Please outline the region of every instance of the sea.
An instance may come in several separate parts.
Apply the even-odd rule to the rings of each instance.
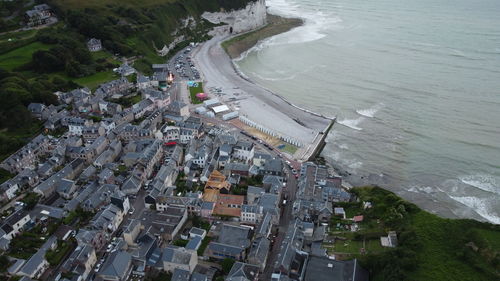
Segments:
[[[333,167],[352,185],[375,184],[388,189],[429,211],[445,217],[471,218],[500,224],[500,1],[494,0],[267,0],[269,12],[287,17],[304,18],[305,24],[288,32],[264,40],[235,61],[240,70],[251,79],[300,106],[325,115],[337,117],[337,122],[327,139],[327,144],[322,154]]]

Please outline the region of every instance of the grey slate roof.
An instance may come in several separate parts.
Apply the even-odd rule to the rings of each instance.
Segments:
[[[306,269],[304,281],[308,281],[327,280],[350,281],[368,281],[369,277],[368,272],[362,268],[359,264],[356,259],[348,261],[342,261],[332,260],[328,258],[324,257],[319,257],[311,256],[307,264]]]
[[[236,262],[231,269],[226,279],[226,281],[238,281],[251,280],[255,280],[259,272],[259,267],[245,263],[240,262]]]
[[[99,272],[99,274],[110,276],[115,276],[122,279],[125,278],[128,271],[132,256],[128,253],[123,251],[118,251],[111,253],[106,262],[102,268]]]

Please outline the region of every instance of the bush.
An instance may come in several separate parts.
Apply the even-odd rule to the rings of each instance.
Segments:
[[[230,271],[232,267],[235,262],[235,260],[230,258],[225,258],[221,263],[222,270],[226,275],[229,274]]]

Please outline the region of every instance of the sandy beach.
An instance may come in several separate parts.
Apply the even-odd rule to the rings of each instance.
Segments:
[[[230,58],[222,48],[220,43],[228,38],[227,36],[216,36],[199,46],[195,51],[193,55],[193,59],[201,74],[204,81],[204,86],[207,91],[212,87],[221,88],[223,94],[218,97],[235,110],[239,111],[240,115],[244,116],[253,121],[286,136],[292,137],[298,140],[304,145],[304,149],[307,149],[307,145],[313,142],[319,132],[324,130],[330,122],[330,119],[317,115],[294,106],[276,94],[252,82],[236,70]]]

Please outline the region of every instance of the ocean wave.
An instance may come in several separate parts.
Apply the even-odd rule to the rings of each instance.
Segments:
[[[494,177],[490,175],[479,174],[477,175],[470,175],[464,176],[459,178],[462,183],[475,187],[484,191],[491,192],[491,193],[500,194],[500,186]]]
[[[325,37],[326,35],[323,31],[329,28],[339,27],[335,25],[343,21],[332,13],[326,13],[322,10],[311,10],[299,5],[290,3],[290,1],[284,0],[267,0],[266,3],[269,7],[269,12],[280,15],[279,16],[300,18],[304,20],[304,25],[296,28],[284,34],[278,35],[275,37],[280,37],[281,40],[276,40],[273,44],[291,44],[308,42],[318,40]]]
[[[363,120],[363,118],[360,118],[356,119],[346,119],[338,121],[336,122],[338,123],[345,126],[355,130],[361,131],[363,129],[359,127],[358,128],[359,123]]]
[[[487,204],[488,200],[481,198],[470,196],[448,196],[452,199],[470,208],[482,217],[492,223],[496,224],[500,224],[500,217],[491,213]]]
[[[348,165],[348,169],[349,168],[352,170],[357,170],[361,168],[363,164],[362,162],[358,161],[359,162],[355,162]]]
[[[339,148],[342,149],[346,150],[350,148],[349,147],[347,144],[343,143],[341,144],[339,144]]]
[[[261,75],[255,72],[251,72],[253,76],[257,77],[259,79],[269,81],[283,81],[296,79],[299,76],[301,76],[316,69],[317,68],[322,68],[327,67],[324,65],[315,65],[308,67],[301,71],[297,71],[292,74],[288,75],[287,75],[286,71],[274,71],[276,72],[280,72],[282,75],[282,77],[269,77]]]
[[[428,194],[436,192],[436,189],[432,187],[428,186],[413,186],[408,189],[409,192],[417,193],[421,193],[423,192]]]
[[[356,110],[356,114],[357,112],[358,114],[366,117],[371,118],[375,117],[375,114],[383,107],[383,103],[379,103],[379,104],[373,106],[373,107],[366,109],[364,109]]]

